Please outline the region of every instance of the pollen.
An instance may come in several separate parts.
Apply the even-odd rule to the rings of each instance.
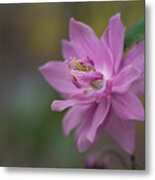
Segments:
[[[96,89],[101,89],[103,86],[104,85],[103,80],[95,80],[97,81],[93,81],[91,84],[92,87]]]
[[[85,65],[81,62],[77,61],[79,60],[73,59],[72,62],[75,67],[76,70],[81,71],[87,72],[94,71],[95,71],[95,70],[94,66],[86,65]]]

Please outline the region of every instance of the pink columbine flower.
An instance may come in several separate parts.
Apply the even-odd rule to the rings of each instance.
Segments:
[[[93,153],[89,155],[86,157],[85,163],[85,167],[91,169],[106,169],[110,168],[110,161],[108,156],[106,155],[102,156],[104,155],[97,153]]]
[[[131,154],[134,152],[135,140],[135,127],[134,120],[144,121],[144,109],[138,97],[144,93],[144,43],[140,42],[130,49],[125,56],[123,56],[124,38],[124,27],[121,21],[119,13],[111,17],[108,26],[101,38],[97,38],[93,30],[88,26],[71,18],[70,21],[70,41],[62,40],[62,49],[64,61],[52,61],[47,63],[39,68],[47,82],[61,94],[63,100],[55,100],[51,106],[52,110],[59,111],[69,108],[63,120],[63,130],[65,135],[68,135],[72,129],[75,129],[75,138],[77,146],[80,152],[84,152],[86,150],[99,139],[101,133],[106,130],[121,147],[127,152]]]

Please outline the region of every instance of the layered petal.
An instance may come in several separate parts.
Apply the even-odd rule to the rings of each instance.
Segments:
[[[62,43],[62,52],[64,59],[71,59],[76,58],[77,59],[81,57],[76,53],[76,52],[71,42],[67,41],[68,40],[63,40]]]
[[[132,154],[134,153],[135,145],[135,126],[134,121],[130,121],[130,120],[125,121],[121,119],[112,111],[111,110],[111,115],[106,126],[106,129],[108,132],[112,137],[124,150],[130,154]]]
[[[92,106],[89,104],[87,105],[78,105],[73,107],[69,109],[67,113],[65,115],[63,121],[63,130],[65,135],[68,135],[72,129],[73,129],[80,123],[82,123],[85,118],[86,117],[90,107]]]
[[[103,74],[100,73],[96,71],[95,72],[93,71],[87,72],[81,71],[71,70],[70,72],[75,78],[76,76],[76,81],[74,82],[79,82],[79,84],[83,85],[88,87],[89,84],[94,81],[101,80],[103,79]]]
[[[144,109],[142,105],[142,104],[137,96],[130,92],[128,92],[120,95],[116,94],[112,95],[112,106],[118,117],[123,120],[138,120],[143,121],[144,119]]]
[[[140,96],[144,95],[144,48],[145,48],[144,46],[144,42],[140,42],[131,49],[130,49],[126,55],[126,56],[123,62],[123,68],[128,66],[129,65],[134,67],[139,73],[139,77],[131,86],[130,90],[137,95]]]
[[[110,49],[113,55],[114,61],[114,65],[115,73],[117,73],[118,69],[119,69],[121,60],[122,60],[122,56],[124,44],[124,28],[120,18],[120,14],[118,13],[115,15],[110,19],[108,27],[104,33],[101,40],[106,42]]]
[[[53,101],[52,105],[51,103],[51,108],[52,110],[61,112],[61,111],[65,110],[65,109],[70,107],[76,104],[78,102],[74,99],[68,99],[66,100],[57,100]]]
[[[75,92],[79,91],[78,90],[71,81],[70,77],[67,70],[66,64],[64,62],[54,61],[50,61],[39,68],[40,71],[43,75],[46,81],[54,88],[59,92],[61,93],[68,94]]]
[[[135,81],[140,77],[139,72],[131,65],[127,65],[129,66],[125,66],[113,79],[113,84],[112,91],[116,93],[124,93],[128,91],[134,81]]]
[[[108,47],[109,45],[109,28],[107,27],[104,32],[101,38],[102,43],[104,41],[105,41]]]
[[[53,103],[51,105],[51,109],[55,111],[62,111],[66,109],[67,108],[72,107],[70,106],[80,105],[89,104],[93,102],[95,100],[92,98],[80,98],[82,99],[78,98],[80,99],[76,98],[72,98],[72,99],[61,100],[57,100],[53,101]]]
[[[79,22],[80,21],[75,21],[74,18],[71,18],[70,21],[70,38],[73,45],[78,55],[82,58],[88,57],[94,60],[95,65],[98,67],[99,67],[102,65],[103,57],[103,51],[100,40],[97,37],[92,29],[88,26],[83,23]]]
[[[142,75],[142,77],[135,81],[132,85],[130,89],[130,91],[131,91],[138,96],[143,96],[144,94],[144,88],[145,90],[144,83],[144,78]]]
[[[100,64],[100,67],[97,69],[101,69],[103,72],[106,79],[108,79],[112,77],[114,68],[114,61],[113,56],[110,49],[107,44],[105,40],[102,40],[102,45],[103,49],[102,51],[103,55],[103,59]]]
[[[92,142],[95,140],[95,139],[98,128],[102,125],[100,124],[103,124],[106,117],[109,111],[110,105],[110,98],[108,97],[103,100],[105,101],[100,102],[98,106],[94,115],[93,120],[91,124],[91,126],[88,132],[87,137],[91,143]]]
[[[131,49],[130,49],[126,55],[126,56],[123,62],[123,66],[128,66],[129,64],[133,66],[135,68],[141,73],[145,72],[144,71],[144,42],[140,42]]]
[[[76,130],[75,134],[76,144],[80,152],[84,152],[85,151],[94,143],[95,143],[95,141],[92,143],[88,140],[87,135],[90,128],[91,124],[93,120],[94,114],[96,110],[97,106],[96,104],[93,104],[89,110],[89,111],[86,116],[85,119],[79,126]]]

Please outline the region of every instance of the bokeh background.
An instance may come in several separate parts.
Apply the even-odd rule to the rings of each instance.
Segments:
[[[68,39],[69,22],[69,18],[73,16],[77,19],[93,27],[94,31],[100,36],[107,25],[109,18],[117,12],[121,12],[123,22],[127,30],[138,20],[144,17],[144,1],[117,1],[112,2],[102,2],[56,3],[28,4],[0,4],[0,166],[18,166],[68,168],[84,168],[85,156],[89,152],[82,154],[78,152],[75,146],[73,133],[67,138],[63,137],[61,122],[64,113],[51,112],[50,105],[53,100],[59,98],[58,94],[45,82],[38,70],[38,67],[49,60],[62,60],[61,49],[61,39]],[[136,152],[136,160],[144,169],[145,152],[144,139],[144,123],[137,123]],[[104,135],[101,144],[93,148],[99,148],[105,144],[112,144],[113,142],[108,135]],[[110,166],[115,169],[120,167],[118,162]],[[128,155],[123,152],[127,159]]]

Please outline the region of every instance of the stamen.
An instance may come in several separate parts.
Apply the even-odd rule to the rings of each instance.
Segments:
[[[101,89],[103,86],[104,85],[103,80],[97,80],[93,82],[92,81],[91,86],[96,89]]]
[[[80,62],[80,60],[72,59],[70,63],[68,64],[70,69],[73,68],[76,70],[81,71],[87,72],[94,71],[95,71],[95,69],[93,65],[92,65],[88,62],[90,65],[85,65],[84,62]]]
[[[83,59],[78,59],[72,58],[74,59],[70,60],[67,62],[70,74],[72,78],[72,82],[75,83],[73,84],[79,88],[85,87],[86,88],[91,88],[93,90],[97,89],[101,89],[103,86],[104,85],[103,80],[104,79],[103,74],[97,71],[96,71],[93,60],[92,60],[88,57]]]

